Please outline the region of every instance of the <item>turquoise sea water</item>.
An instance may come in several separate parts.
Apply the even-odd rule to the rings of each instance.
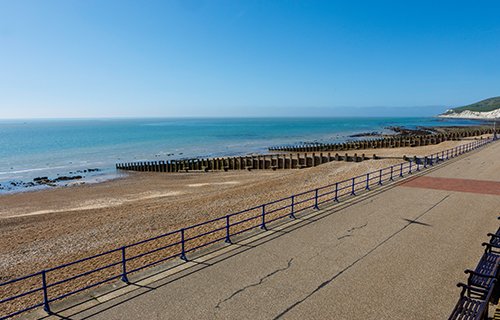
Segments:
[[[410,128],[426,126],[470,125],[478,122],[469,120],[446,120],[435,118],[261,118],[257,119],[125,119],[79,120],[0,120],[0,183],[4,185],[13,180],[31,181],[34,177],[45,176],[53,177],[91,168],[98,168],[102,171],[85,175],[87,180],[101,180],[115,177],[114,163],[119,162],[146,160],[161,160],[246,154],[256,152],[265,152],[268,146],[314,141],[323,142],[335,142],[348,140],[351,134],[374,131],[387,132],[386,126],[404,126]]]

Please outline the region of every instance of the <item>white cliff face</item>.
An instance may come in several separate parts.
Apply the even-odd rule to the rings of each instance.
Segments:
[[[445,114],[439,115],[439,117],[446,118],[454,118],[475,119],[491,119],[500,118],[500,108],[489,112],[478,112],[467,110],[460,112],[456,113],[456,112]]]

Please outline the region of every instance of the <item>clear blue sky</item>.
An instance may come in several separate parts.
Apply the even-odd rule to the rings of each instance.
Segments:
[[[0,0],[0,118],[35,117],[186,116],[306,115],[314,111],[340,107],[368,107],[453,106],[471,103],[484,98],[500,95],[500,1],[446,1],[442,0],[396,1],[284,1],[188,0],[142,1],[72,0],[48,1]]]

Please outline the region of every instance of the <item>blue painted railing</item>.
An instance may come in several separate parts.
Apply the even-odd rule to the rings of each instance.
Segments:
[[[320,205],[326,202],[339,202],[343,198],[353,196],[358,192],[368,190],[374,186],[383,184],[424,169],[480,147],[492,141],[491,139],[483,139],[443,151],[412,161],[412,160],[338,182],[267,203],[151,238],[85,258],[54,267],[32,274],[0,283],[0,313],[0,319],[5,319],[41,307],[48,313],[52,313],[49,304],[75,294],[117,279],[129,283],[127,275],[177,257],[186,261],[188,253],[217,242],[231,243],[231,237],[258,228],[267,230],[267,224],[285,218],[295,219],[297,214],[308,209],[319,209]],[[70,276],[51,281],[48,276],[59,275],[58,271],[62,274],[70,273]],[[38,303],[28,306],[20,300],[30,297],[29,301],[38,300]],[[70,269],[74,267],[86,267],[90,269],[83,272]],[[18,292],[17,288],[31,286],[32,288],[26,291]],[[69,283],[78,279],[83,283]],[[28,283],[28,285],[18,286],[22,282]],[[99,265],[99,261],[104,261],[104,265]],[[92,277],[85,281],[84,277]],[[157,259],[151,259],[154,254]]]

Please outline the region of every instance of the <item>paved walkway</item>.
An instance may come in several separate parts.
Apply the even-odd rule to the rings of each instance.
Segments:
[[[221,319],[446,319],[460,295],[455,283],[466,280],[463,269],[474,267],[482,253],[481,243],[487,240],[486,233],[495,231],[498,227],[497,216],[500,212],[500,142],[485,148],[436,167],[424,176],[355,198],[351,201],[320,210],[317,215],[286,229],[269,232],[269,236],[250,243],[240,243],[236,250],[212,259],[204,259],[178,274],[150,284],[123,296],[98,305],[68,318],[75,319]]]

